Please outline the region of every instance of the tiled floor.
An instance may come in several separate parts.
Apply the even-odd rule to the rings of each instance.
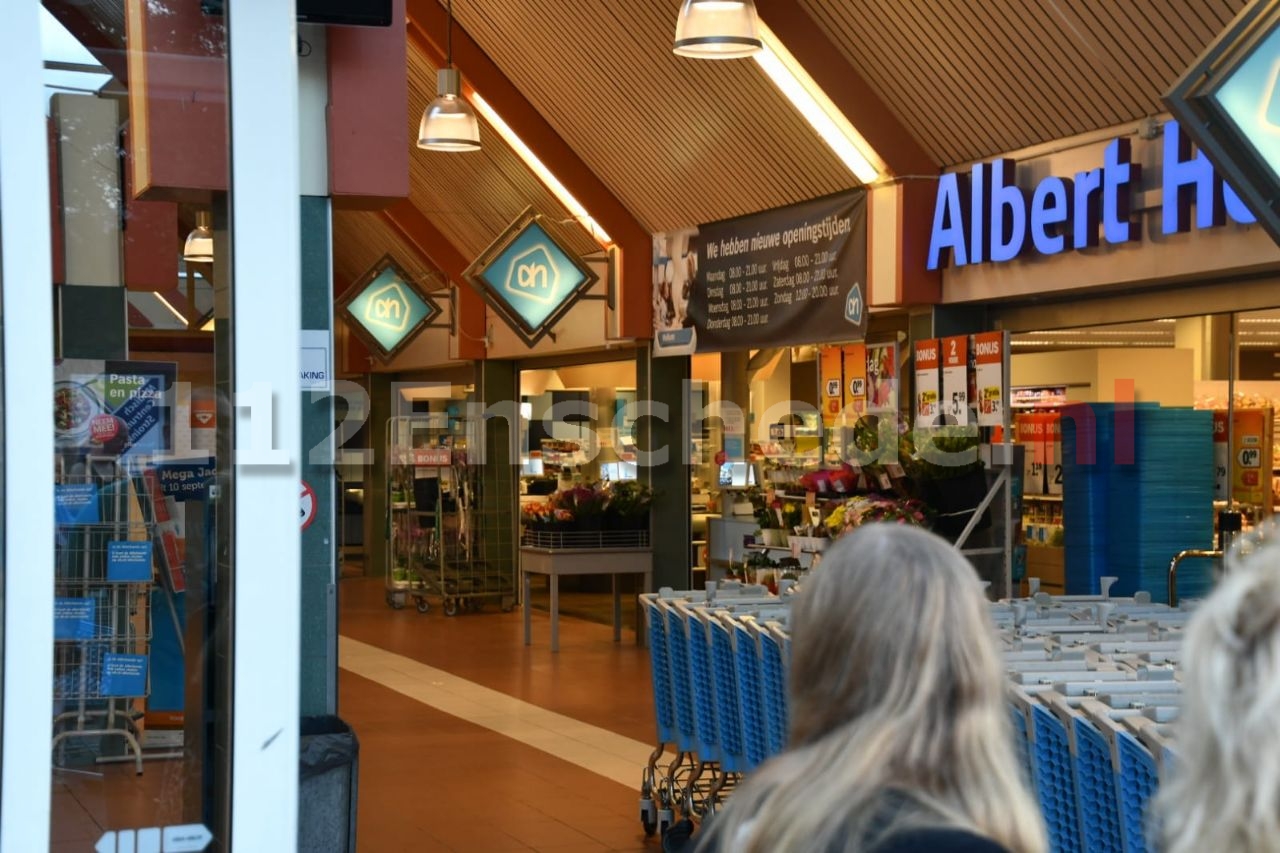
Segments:
[[[350,578],[341,586],[339,713],[354,727],[361,744],[358,831],[360,853],[390,851],[658,851],[658,843],[644,839],[637,816],[637,785],[654,736],[647,653],[636,646],[631,631],[616,645],[610,627],[562,616],[560,654],[549,652],[547,615],[534,615],[534,645],[523,646],[521,614],[488,611],[446,618],[437,607],[426,615],[386,607],[380,579]],[[155,762],[138,778],[125,766],[108,766],[101,778],[73,773],[55,774],[53,852],[90,851],[103,829],[178,823],[182,793],[180,762]]]

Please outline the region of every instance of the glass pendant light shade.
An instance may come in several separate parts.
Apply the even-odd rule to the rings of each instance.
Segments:
[[[453,152],[475,151],[481,149],[478,121],[469,104],[460,96],[460,77],[457,69],[445,68],[438,71],[438,97],[430,103],[424,112],[420,123],[417,147],[429,150]]]
[[[212,216],[210,212],[202,210],[197,212],[197,225],[188,235],[184,244],[183,259],[188,262],[210,263],[214,260],[213,245]]]
[[[748,57],[762,50],[763,46],[757,30],[757,15],[753,0],[684,0],[677,22],[674,49],[675,54],[689,57],[715,59],[726,59]]]

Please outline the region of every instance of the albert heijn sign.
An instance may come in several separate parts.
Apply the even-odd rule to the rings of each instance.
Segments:
[[[927,265],[931,271],[941,267],[1003,262],[1034,255],[1048,256],[1105,245],[1127,244],[1141,239],[1142,228],[1134,217],[1133,197],[1141,183],[1141,165],[1132,161],[1131,140],[1118,137],[1106,146],[1100,166],[1069,176],[1046,176],[1030,188],[1017,185],[1015,160],[1004,158],[974,165],[967,173],[942,174],[936,198]],[[1193,151],[1191,140],[1173,120],[1163,127],[1161,232],[1165,235],[1224,225],[1228,220],[1247,225],[1256,221],[1237,194],[1216,174],[1205,154]]]

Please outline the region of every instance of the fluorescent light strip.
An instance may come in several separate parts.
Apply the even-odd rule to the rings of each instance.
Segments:
[[[166,308],[185,326],[189,325],[187,318],[182,314],[167,300],[162,296],[160,292],[156,291],[153,294],[158,301]]]
[[[885,169],[883,163],[873,149],[768,27],[761,20],[758,24],[758,33],[765,48],[752,56],[775,85],[790,101],[828,146],[862,184],[873,183]]]
[[[597,242],[606,247],[612,245],[614,241],[584,207],[543,163],[483,97],[473,90],[470,95],[469,100],[485,119],[513,149],[542,182],[583,226]]]

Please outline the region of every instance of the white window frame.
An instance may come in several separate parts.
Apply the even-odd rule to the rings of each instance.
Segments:
[[[300,552],[298,524],[300,407],[297,330],[300,311],[299,149],[295,1],[238,3],[228,19],[231,52],[232,284],[242,297],[233,304],[235,387],[243,392],[259,384],[271,390],[274,405],[253,411],[254,418],[273,418],[271,447],[251,447],[248,411],[239,410],[235,489],[235,548],[232,847],[244,850],[296,850],[298,769],[300,638]],[[4,516],[3,706],[0,710],[0,853],[29,853],[49,849],[51,796],[50,703],[53,652],[53,586],[51,579],[54,540],[52,469],[53,312],[48,158],[38,0],[0,1],[0,78],[8,81],[0,105],[0,270],[4,316],[22,318],[4,326]],[[285,464],[248,464],[264,456],[283,456]]]

